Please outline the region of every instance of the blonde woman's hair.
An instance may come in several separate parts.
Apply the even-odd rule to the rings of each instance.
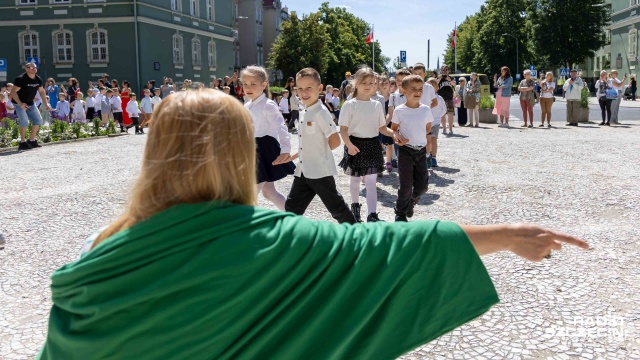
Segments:
[[[548,78],[551,77],[551,80],[549,81],[554,81],[554,74],[551,72],[547,72],[545,75],[545,80],[546,82]]]
[[[109,237],[175,205],[186,203],[201,203],[213,201],[222,201],[237,204],[255,206],[257,202],[256,177],[256,156],[253,123],[249,112],[234,98],[219,91],[204,89],[200,91],[176,92],[162,101],[154,111],[153,124],[150,128],[140,173],[125,212],[98,237],[93,247]]]
[[[369,67],[362,67],[362,68],[358,70],[355,74],[354,79],[352,82],[354,90],[353,94],[353,98],[357,97],[358,92],[357,90],[357,86],[365,81],[370,78],[372,78],[377,81],[377,76],[375,72]]]
[[[269,78],[267,72],[264,67],[254,66],[247,66],[241,73],[241,79],[246,76],[251,77],[255,77],[261,84],[266,82],[267,84],[263,92],[267,97],[267,98],[271,99],[271,94],[269,90]]]

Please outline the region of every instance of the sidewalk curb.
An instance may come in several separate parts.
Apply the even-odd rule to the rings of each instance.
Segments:
[[[117,137],[129,135],[130,134],[126,134],[123,133],[119,134],[112,134],[100,136],[91,137],[87,138],[76,139],[64,140],[55,142],[45,143],[41,143],[42,147],[49,146],[58,145],[71,143],[91,140],[104,139],[113,137]],[[18,146],[13,147],[0,148],[0,154],[2,153],[18,151]]]

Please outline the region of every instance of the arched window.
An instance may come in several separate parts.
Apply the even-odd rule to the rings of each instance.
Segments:
[[[37,32],[28,29],[18,34],[19,38],[19,42],[21,55],[21,59],[22,63],[26,63],[28,58],[38,58],[40,53],[39,48],[39,36]]]
[[[208,66],[214,71],[217,66],[217,52],[216,43],[212,40],[208,42]]]
[[[57,30],[52,33],[53,48],[54,54],[54,64],[71,64],[74,62],[73,39],[73,33],[68,30],[62,29]]]
[[[173,37],[173,59],[174,65],[184,65],[184,53],[183,38],[180,34],[175,34]]]
[[[201,48],[201,44],[200,40],[196,37],[195,36],[192,40],[192,66],[196,67],[200,67],[202,65]]]
[[[87,47],[88,55],[87,53],[88,63],[109,63],[108,38],[108,34],[106,30],[95,27],[87,31]]]

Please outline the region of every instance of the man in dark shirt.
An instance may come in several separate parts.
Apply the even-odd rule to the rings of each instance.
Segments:
[[[347,84],[348,86],[351,80],[351,74],[350,72],[346,72],[345,75],[345,79],[341,84],[340,88],[341,92],[341,97],[346,101],[348,94],[347,95],[345,91]]]
[[[41,146],[37,142],[36,137],[43,122],[39,111],[34,102],[36,94],[40,94],[41,99],[46,99],[46,93],[43,87],[43,81],[37,74],[37,67],[35,63],[31,62],[25,65],[25,73],[19,76],[15,79],[13,88],[9,96],[15,107],[15,111],[19,119],[20,133],[21,141],[19,145],[19,150],[26,150]],[[29,119],[32,123],[32,128],[29,141],[26,140],[26,131],[29,124]],[[47,111],[52,110],[48,102],[45,102]]]
[[[450,68],[446,65],[442,65],[441,73],[438,77],[438,87],[437,92],[445,101],[447,111],[446,115],[449,125],[449,131],[453,134],[452,130],[453,124],[453,118],[455,110],[453,101],[454,93],[454,86],[452,82],[452,79],[449,75]],[[443,134],[446,134],[446,123],[442,123]]]
[[[109,79],[109,75],[105,73],[102,75],[102,79],[105,87],[110,88],[112,87],[110,82]]]

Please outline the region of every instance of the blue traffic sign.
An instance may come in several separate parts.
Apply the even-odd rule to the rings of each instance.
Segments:
[[[533,65],[531,65],[530,68],[531,71],[535,70],[535,66]]]
[[[27,63],[33,63],[37,66],[35,67],[39,67],[39,58],[37,57],[28,57],[27,59]]]
[[[406,51],[400,51],[400,62],[402,63],[406,63],[407,59],[406,58]]]
[[[569,69],[567,68],[562,67],[559,72],[560,76],[569,76]]]
[[[0,72],[6,72],[7,70],[7,62],[6,58],[0,58]]]
[[[537,70],[531,70],[531,77],[536,78],[537,78]]]
[[[521,79],[521,75],[519,74],[520,73],[516,74],[516,80],[520,80]]]

